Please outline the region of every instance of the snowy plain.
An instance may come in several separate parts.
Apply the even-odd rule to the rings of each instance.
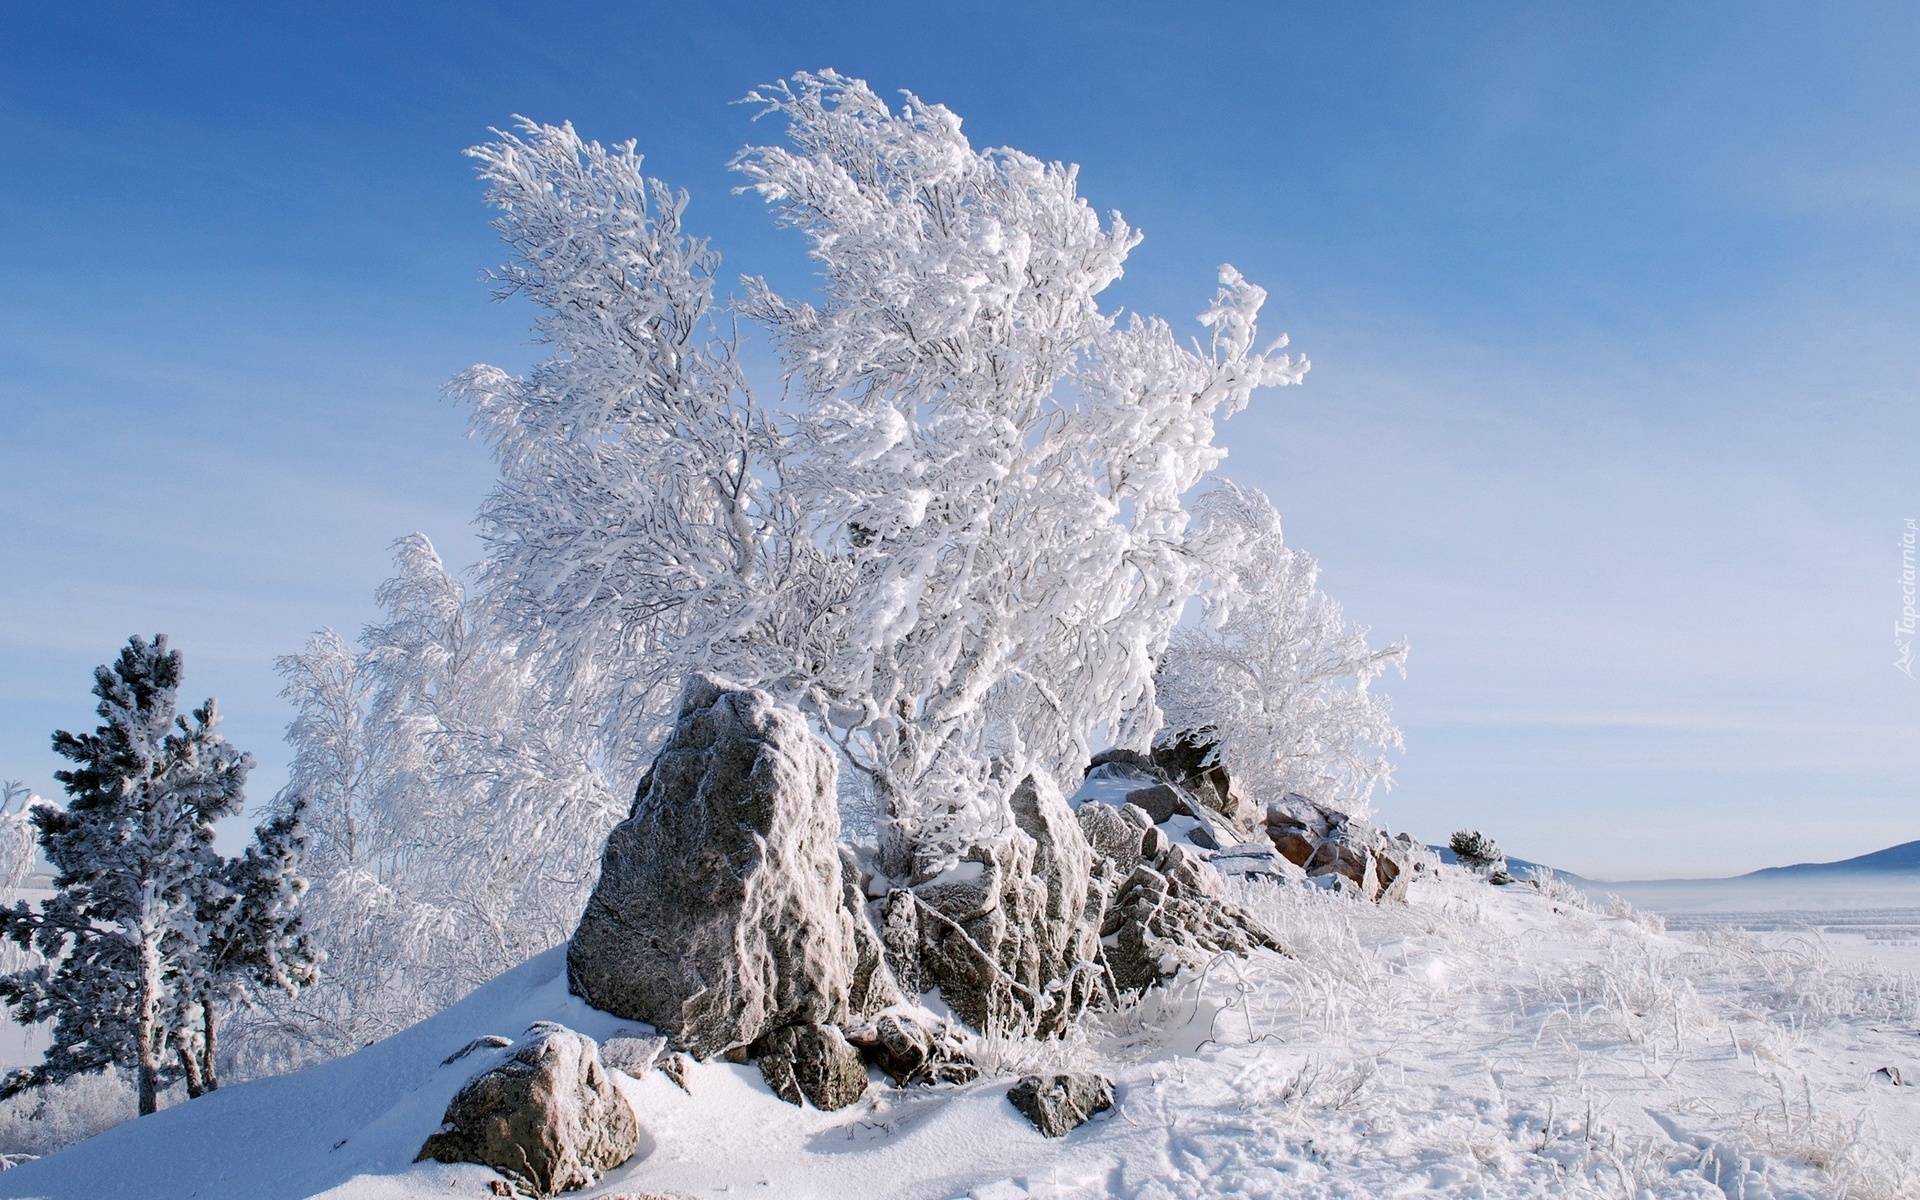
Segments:
[[[1885,1066],[1920,1081],[1920,989],[1913,948],[1889,940],[1885,956],[1835,952],[1834,938],[1817,930],[1663,932],[1657,918],[1549,885],[1494,888],[1452,866],[1413,887],[1408,904],[1378,906],[1311,888],[1236,885],[1299,957],[1224,958],[1061,1044],[987,1038],[977,1047],[991,1076],[971,1085],[901,1091],[878,1082],[855,1107],[826,1114],[775,1099],[751,1066],[696,1064],[686,1094],[658,1074],[621,1083],[644,1128],[642,1153],[583,1194],[590,1197],[897,1197],[916,1200],[1010,1200],[1014,1197],[1404,1196],[1894,1197],[1920,1194],[1920,1090],[1875,1073]],[[481,1034],[518,1035],[532,1020],[558,1020],[600,1039],[635,1027],[587,1007],[566,992],[563,951],[553,950],[507,973],[441,1015],[359,1053],[297,1074],[240,1085],[123,1125],[50,1158],[0,1174],[0,1195],[66,1200],[331,1197],[354,1200],[490,1195],[486,1169],[410,1161],[455,1090],[487,1061],[441,1061]],[[1040,1137],[1004,1099],[1013,1076],[1059,1066],[1105,1070],[1118,1084],[1116,1109],[1056,1142]]]

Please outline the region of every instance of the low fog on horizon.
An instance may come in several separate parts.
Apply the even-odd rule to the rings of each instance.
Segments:
[[[475,361],[522,370],[538,358],[525,303],[491,304],[483,272],[504,258],[463,150],[520,113],[610,143],[635,138],[650,171],[692,194],[686,221],[724,256],[722,279],[755,272],[798,292],[809,271],[801,246],[725,168],[740,146],[773,137],[730,101],[791,71],[828,67],[953,108],[974,141],[1081,164],[1080,192],[1146,233],[1106,305],[1165,317],[1189,335],[1225,261],[1271,293],[1263,324],[1314,362],[1303,387],[1267,390],[1221,429],[1233,478],[1269,492],[1332,595],[1380,641],[1409,640],[1408,676],[1384,679],[1408,744],[1375,819],[1433,842],[1472,827],[1522,857],[1605,880],[1705,877],[1853,856],[1920,837],[1920,684],[1897,668],[1903,534],[1920,512],[1914,456],[1920,320],[1920,16],[1903,8],[1577,9],[1546,18],[1490,8],[1230,6],[1211,20],[1140,6],[985,7],[931,26],[888,8],[713,6],[692,14],[587,4],[535,23],[494,7],[328,19],[213,5],[181,18],[113,5],[0,15],[0,136],[15,167],[0,184],[12,249],[0,270],[0,774],[55,795],[50,731],[93,727],[90,673],[134,633],[167,632],[187,658],[186,700],[218,695],[233,739],[261,760],[250,793],[263,802],[286,776],[275,662],[324,625],[351,636],[370,618],[395,538],[424,531],[453,566],[479,557],[472,517],[493,472],[441,385]],[[760,344],[750,364],[762,389],[779,389]]]

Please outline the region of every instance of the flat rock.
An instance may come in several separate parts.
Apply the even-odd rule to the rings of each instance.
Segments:
[[[1104,1076],[1092,1073],[1066,1073],[1044,1076],[1026,1076],[1008,1091],[1008,1100],[1046,1137],[1061,1137],[1083,1124],[1093,1115],[1112,1108],[1115,1096],[1112,1082]]]
[[[1157,783],[1128,792],[1125,801],[1146,811],[1156,824],[1163,824],[1177,813],[1185,813],[1186,807],[1178,790],[1166,783]]]
[[[600,1054],[603,1065],[635,1078],[641,1077],[653,1070],[666,1045],[665,1037],[612,1037],[601,1043]]]
[[[1263,839],[1221,849],[1212,855],[1209,863],[1224,877],[1272,879],[1290,883],[1306,879],[1306,871],[1280,853],[1270,841]]]

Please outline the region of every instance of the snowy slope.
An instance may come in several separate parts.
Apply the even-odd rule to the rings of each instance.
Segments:
[[[877,1085],[861,1104],[831,1115],[790,1107],[770,1095],[751,1067],[698,1065],[687,1095],[657,1076],[627,1085],[650,1150],[585,1194],[1008,1200],[1013,1197],[1472,1196],[1620,1195],[1746,1197],[1920,1195],[1920,1176],[1904,1148],[1920,1137],[1920,1091],[1873,1077],[1881,1065],[1920,1079],[1920,983],[1877,964],[1838,964],[1814,941],[1777,944],[1726,931],[1674,937],[1631,911],[1595,912],[1576,894],[1490,887],[1452,869],[1416,886],[1409,905],[1379,907],[1311,889],[1248,885],[1242,894],[1299,952],[1299,959],[1225,960],[1117,1015],[1071,1046],[991,1039],[979,1047],[997,1077],[964,1087],[905,1091]],[[600,1038],[625,1026],[566,995],[562,952],[552,951],[505,975],[446,1013],[357,1055],[294,1075],[233,1088],[124,1125],[47,1160],[0,1174],[0,1196],[185,1198],[330,1196],[345,1200],[487,1195],[488,1171],[408,1162],[455,1089],[484,1062],[439,1060],[482,1033],[516,1034],[534,1019],[557,1019]],[[1003,1098],[1011,1077],[1026,1069],[1089,1065],[1116,1078],[1117,1110],[1057,1142],[1039,1137]]]

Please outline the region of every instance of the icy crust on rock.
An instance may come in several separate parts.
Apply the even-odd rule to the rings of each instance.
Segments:
[[[898,1000],[854,880],[847,880],[840,846],[834,756],[793,708],[777,704],[767,693],[700,676],[684,692],[677,726],[638,789],[632,813],[608,838],[599,880],[568,951],[569,980],[575,993],[602,1010],[652,1024],[696,1057],[709,1057],[789,1025],[839,1024]]]

